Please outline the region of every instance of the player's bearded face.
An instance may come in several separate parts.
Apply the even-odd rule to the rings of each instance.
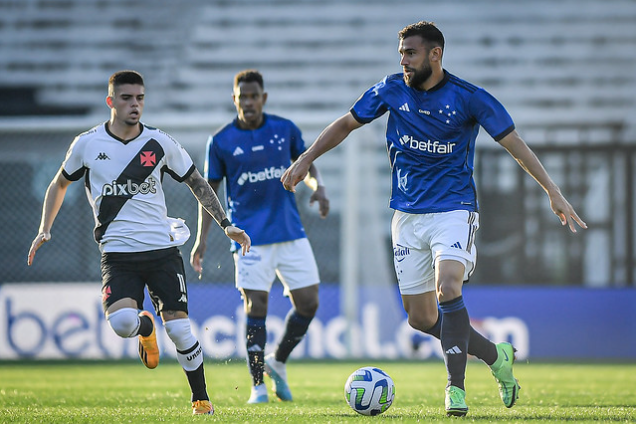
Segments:
[[[429,56],[431,51],[420,36],[411,36],[400,40],[399,51],[401,58],[400,64],[403,68],[403,79],[408,86],[419,89],[432,74],[433,72]]]
[[[432,74],[432,68],[426,59],[419,68],[411,68],[413,73],[410,74],[404,73],[404,77],[405,83],[409,86],[413,88],[417,88],[421,86]]]

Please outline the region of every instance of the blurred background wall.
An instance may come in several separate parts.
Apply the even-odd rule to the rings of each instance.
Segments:
[[[53,229],[53,240],[38,252],[35,267],[26,267],[26,254],[38,227],[44,193],[75,135],[109,118],[105,101],[108,76],[120,69],[136,69],[146,78],[146,105],[143,122],[167,130],[184,145],[202,171],[207,136],[236,115],[231,99],[232,78],[240,69],[256,68],[263,72],[269,97],[266,110],[295,120],[309,145],[327,123],[346,112],[364,90],[388,74],[400,72],[396,33],[406,25],[421,20],[434,20],[447,38],[443,64],[448,71],[487,89],[507,106],[519,130],[590,228],[573,234],[560,226],[539,186],[483,131],[478,140],[476,175],[481,207],[481,225],[477,240],[479,262],[470,286],[533,286],[589,288],[634,288],[636,280],[635,243],[636,89],[636,2],[632,0],[579,0],[518,2],[493,0],[397,0],[391,3],[377,0],[189,0],[0,0],[0,283],[99,282],[99,252],[92,238],[93,217],[80,184],[72,185]],[[395,288],[389,232],[389,169],[383,135],[383,118],[354,133],[344,144],[317,161],[331,198],[332,212],[325,221],[308,205],[309,191],[300,189],[297,200],[326,285],[338,286],[346,280],[362,289]],[[233,267],[227,240],[219,230],[211,232],[202,283],[233,284]],[[186,186],[166,180],[169,215],[184,218],[194,232],[196,225],[196,203]],[[198,278],[186,264],[188,281],[196,283]],[[401,314],[398,300],[385,308]],[[186,262],[193,240],[181,249]]]

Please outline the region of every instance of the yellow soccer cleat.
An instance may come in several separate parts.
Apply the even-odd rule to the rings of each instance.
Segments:
[[[138,316],[146,316],[150,318],[153,326],[152,333],[146,337],[139,335],[138,338],[138,348],[139,356],[141,360],[147,368],[152,369],[156,368],[159,363],[159,351],[156,338],[155,324],[154,319],[151,313],[147,311],[142,311]]]
[[[198,400],[192,402],[192,407],[193,415],[214,415],[214,408],[209,400]]]

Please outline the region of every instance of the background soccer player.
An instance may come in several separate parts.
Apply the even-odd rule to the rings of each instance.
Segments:
[[[512,373],[513,349],[509,343],[494,344],[472,329],[462,295],[462,286],[472,273],[476,262],[475,231],[480,227],[473,169],[476,136],[481,126],[514,157],[522,168],[536,180],[547,193],[552,210],[572,232],[576,232],[575,224],[587,228],[552,180],[538,159],[518,134],[511,118],[501,103],[484,90],[447,72],[442,66],[444,38],[440,30],[432,23],[423,21],[406,27],[399,32],[399,51],[403,73],[388,76],[365,92],[347,113],[326,127],[311,147],[286,171],[281,180],[286,189],[293,191],[296,184],[303,179],[314,160],[343,141],[352,131],[389,112],[386,133],[387,148],[392,169],[392,188],[390,206],[395,210],[391,225],[395,267],[404,306],[411,326],[441,339],[448,375],[445,406],[448,415],[467,415],[464,384],[467,352],[480,358],[489,365],[498,383],[502,400],[506,407],[513,406],[518,396],[519,386]]]
[[[284,190],[279,181],[284,171],[305,149],[300,130],[294,123],[278,116],[262,113],[267,99],[262,76],[257,70],[245,70],[235,75],[233,90],[233,100],[239,116],[208,139],[205,177],[216,192],[224,178],[229,214],[232,221],[251,234],[253,245],[249,255],[242,256],[234,253],[236,285],[242,294],[246,316],[246,346],[253,387],[248,403],[268,402],[267,390],[263,380],[264,371],[272,378],[276,395],[282,400],[291,402],[292,396],[287,381],[285,364],[291,352],[304,336],[317,310],[319,275],[313,253],[301,222],[294,194]],[[294,305],[286,319],[285,332],[274,353],[264,357],[269,291],[277,275]],[[206,239],[211,220],[211,216],[200,208],[197,238],[191,254],[191,264],[197,272],[202,273],[202,260],[206,247]],[[306,182],[314,190],[309,202],[318,201],[320,214],[324,218],[328,215],[329,204],[316,167],[310,165]]]
[[[223,229],[228,237],[241,245],[244,254],[249,251],[250,238],[244,231],[231,225],[217,197],[196,169],[190,157],[177,141],[162,131],[140,123],[144,105],[145,92],[143,77],[135,71],[120,71],[110,77],[106,102],[111,111],[110,120],[77,136],[69,148],[66,158],[46,191],[39,233],[32,243],[28,257],[28,265],[32,264],[36,252],[43,243],[51,239],[51,227],[62,205],[68,185],[84,177],[89,202],[93,208],[96,222],[95,237],[102,253],[102,300],[106,318],[113,331],[122,338],[139,336],[139,356],[147,368],[155,368],[160,361],[152,313],[142,311],[145,286],[148,290],[157,314],[161,315],[167,334],[176,346],[178,360],[185,372],[192,392],[192,409],[194,414],[210,414],[214,412],[207,393],[204,373],[202,348],[191,330],[183,261],[177,246],[186,242],[190,234],[183,220],[168,218],[161,182],[164,172],[189,186],[197,199]]]

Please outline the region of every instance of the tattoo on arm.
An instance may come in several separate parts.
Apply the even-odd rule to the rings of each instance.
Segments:
[[[212,189],[209,184],[200,174],[196,169],[189,178],[187,178],[184,182],[188,185],[192,192],[204,209],[206,209],[219,225],[226,217],[225,212],[217,196]]]

